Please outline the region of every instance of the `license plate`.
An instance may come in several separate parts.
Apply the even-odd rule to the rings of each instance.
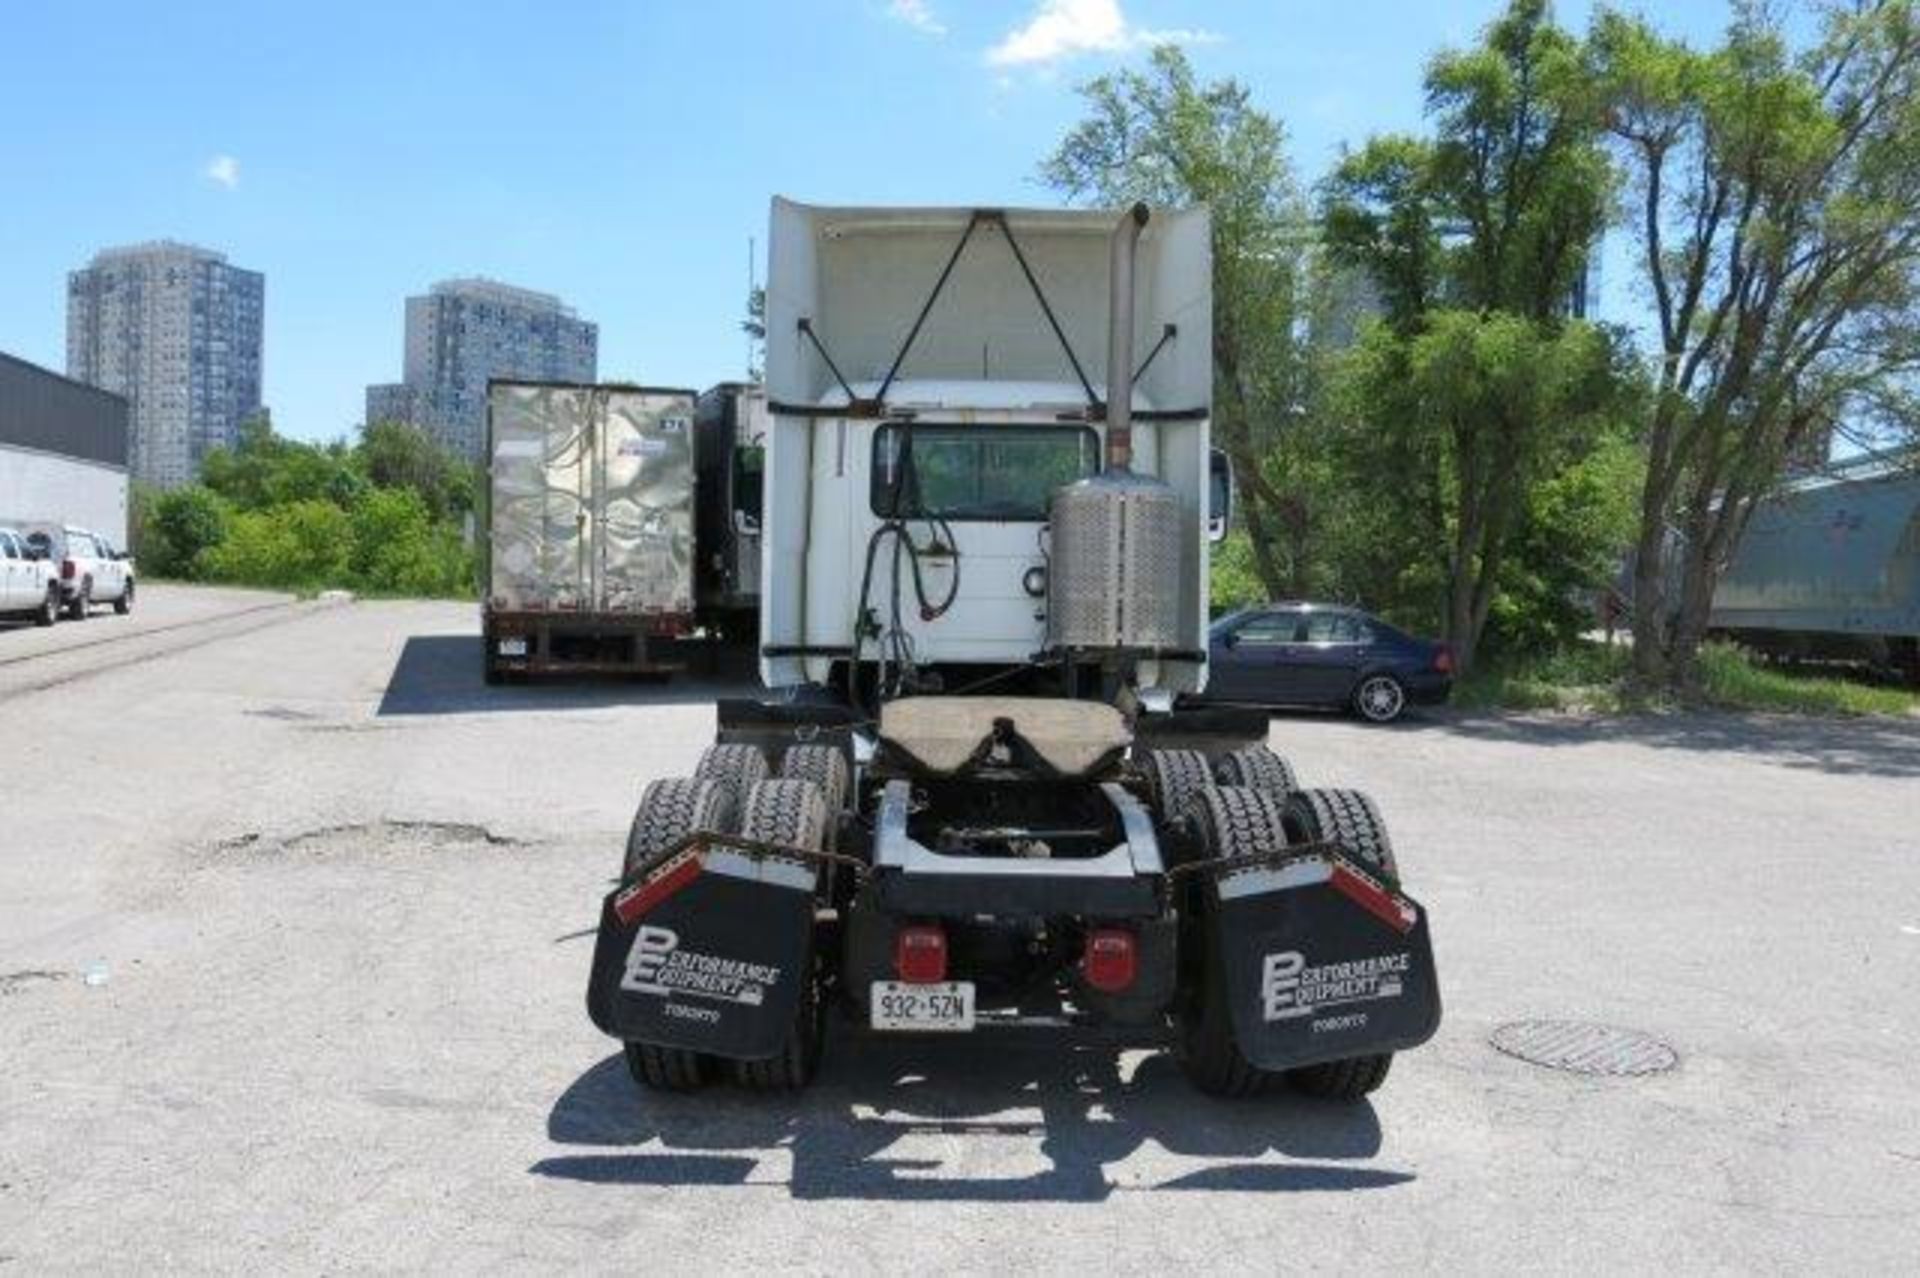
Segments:
[[[974,984],[970,982],[949,982],[918,984],[875,980],[870,988],[870,1024],[873,1029],[948,1032],[967,1032],[974,1028]]]
[[[523,637],[509,637],[498,640],[498,652],[500,656],[515,657],[525,657],[528,651],[527,640]]]

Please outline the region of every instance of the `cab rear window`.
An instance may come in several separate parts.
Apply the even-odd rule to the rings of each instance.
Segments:
[[[959,521],[1044,521],[1053,490],[1096,473],[1099,467],[1098,437],[1091,428],[1076,426],[971,426],[889,423],[875,432],[870,482],[871,509],[877,516],[936,517]]]

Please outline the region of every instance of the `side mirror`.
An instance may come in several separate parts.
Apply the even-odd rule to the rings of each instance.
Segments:
[[[1211,450],[1209,462],[1209,504],[1207,534],[1210,543],[1218,544],[1226,538],[1230,529],[1234,482],[1234,477],[1231,460],[1224,451],[1216,448]]]
[[[739,535],[756,536],[760,533],[760,519],[751,512],[746,510],[735,510],[733,514],[734,531]]]
[[[1229,649],[1236,648],[1239,642],[1237,632],[1230,631],[1222,636],[1222,645]]]

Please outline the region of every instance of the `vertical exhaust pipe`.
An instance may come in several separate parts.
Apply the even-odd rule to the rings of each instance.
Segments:
[[[1145,203],[1135,203],[1113,230],[1110,242],[1110,316],[1107,358],[1106,463],[1109,470],[1129,470],[1131,465],[1131,422],[1133,330],[1135,291],[1135,264],[1138,238],[1150,215]]]

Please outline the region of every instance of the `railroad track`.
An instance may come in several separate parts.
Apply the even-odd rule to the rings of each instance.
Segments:
[[[14,699],[180,653],[284,623],[336,605],[309,601],[287,600],[172,623],[0,659],[0,701]],[[8,672],[37,663],[51,663],[102,648],[117,650],[79,669],[62,670],[47,665],[45,677],[35,678],[38,669],[29,669],[23,682],[15,683],[5,680]],[[184,636],[184,641],[166,641],[169,636]]]

